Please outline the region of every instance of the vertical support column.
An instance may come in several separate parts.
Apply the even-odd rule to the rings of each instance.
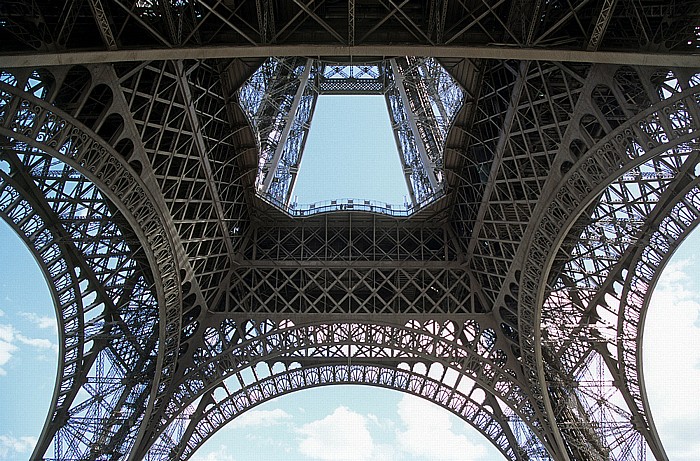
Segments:
[[[99,27],[104,42],[108,49],[113,51],[117,49],[117,44],[109,22],[108,15],[103,6],[101,0],[89,0],[90,7],[96,22]]]
[[[355,42],[355,0],[348,0],[348,46],[354,46]]]
[[[298,109],[309,79],[313,61],[310,57],[306,62],[304,70],[300,78],[300,83],[289,111],[284,118],[285,125],[268,168],[269,168],[259,192],[268,193],[273,179],[278,168],[280,161]]]
[[[411,108],[410,103],[404,84],[404,77],[399,69],[395,59],[390,59],[390,64],[395,82],[400,95],[409,125],[413,135],[418,152],[429,182],[434,193],[441,189],[434,171],[436,167],[427,154],[426,147],[418,129],[416,116]]]

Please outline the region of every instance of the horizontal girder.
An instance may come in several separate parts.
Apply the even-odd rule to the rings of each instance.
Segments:
[[[387,56],[415,56],[443,58],[550,61],[650,66],[700,67],[700,55],[646,52],[584,51],[560,49],[458,46],[382,45],[350,46],[318,45],[266,45],[252,47],[228,46],[186,48],[117,50],[113,51],[74,51],[68,52],[19,54],[13,53],[0,53],[0,59],[6,67],[29,67],[126,62],[137,61],[206,59],[259,58],[271,56],[323,56],[338,59],[363,58],[373,58]]]
[[[0,173],[0,213],[29,244],[51,280],[63,343],[59,381],[49,421],[34,456],[69,459],[187,459],[211,435],[242,412],[276,396],[313,386],[344,383],[376,385],[419,395],[455,413],[478,429],[509,459],[564,461],[666,459],[646,401],[639,350],[650,291],[671,254],[700,218],[696,170],[700,108],[699,1],[434,0],[430,1],[124,0],[4,1],[0,8],[0,136],[11,173]],[[463,88],[464,103],[445,137],[444,153],[423,161],[442,176],[440,200],[413,216],[387,208],[377,215],[374,203],[341,203],[285,214],[255,197],[256,171],[283,163],[281,148],[264,160],[256,130],[279,137],[276,111],[265,107],[255,128],[240,102],[240,87],[271,56],[359,65],[386,59],[403,78],[405,65],[433,56]],[[419,69],[393,99],[412,106],[408,116],[445,117],[445,108],[414,91],[431,72]],[[383,92],[379,79],[333,81],[333,72],[319,80],[319,92]],[[293,84],[258,94],[272,107],[296,96]],[[426,116],[420,98],[438,111]],[[270,190],[271,177],[259,181]]]

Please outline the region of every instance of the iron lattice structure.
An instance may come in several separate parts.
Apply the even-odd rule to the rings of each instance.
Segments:
[[[419,395],[460,416],[512,460],[667,460],[650,414],[643,379],[641,348],[648,297],[669,257],[700,219],[697,137],[700,126],[700,59],[696,56],[700,7],[697,1],[642,0],[352,1],[194,0],[4,0],[0,6],[0,213],[33,251],[51,285],[60,331],[60,366],[53,403],[32,460],[186,460],[219,428],[256,404],[296,390],[338,383],[370,384]],[[431,78],[409,72],[412,62],[438,62],[460,86],[465,98],[434,154],[418,166],[435,174],[441,197],[405,218],[361,206],[296,218],[259,198],[259,189],[274,190],[270,165],[281,165],[290,182],[296,159],[275,152],[280,141],[303,143],[304,125],[278,111],[281,100],[311,107],[299,85],[271,85],[282,93],[263,92],[272,110],[257,113],[259,124],[251,125],[241,88],[272,56],[286,65],[288,81],[323,74],[313,62],[338,63],[360,69],[384,61],[385,71],[415,85],[399,98],[418,115],[437,84],[414,89]],[[284,136],[260,137],[276,116]],[[418,203],[431,179],[412,189]],[[431,117],[423,113],[422,141]],[[273,195],[287,201],[288,187]]]
[[[341,63],[329,63],[308,58],[293,57],[284,59],[270,58],[243,85],[239,91],[239,103],[249,119],[260,147],[258,171],[256,179],[256,191],[261,198],[274,204],[293,216],[306,216],[322,212],[346,209],[359,209],[394,215],[408,216],[430,202],[444,195],[444,175],[442,163],[445,138],[463,99],[463,94],[457,84],[434,58],[405,57],[360,65]],[[336,200],[323,204],[310,204],[304,208],[290,202],[301,161],[317,98],[323,94],[340,95],[384,95],[411,202],[398,207],[365,200],[340,203]]]

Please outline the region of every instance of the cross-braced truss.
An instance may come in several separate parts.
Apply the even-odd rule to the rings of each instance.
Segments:
[[[348,207],[395,215],[408,216],[444,194],[444,174],[442,163],[445,138],[463,99],[463,92],[436,59],[407,56],[361,65],[342,63],[332,63],[306,58],[269,58],[239,90],[239,103],[248,116],[260,147],[256,191],[261,198],[283,209],[293,216],[306,216],[322,212],[342,210]],[[403,172],[411,200],[410,205],[386,204],[379,206],[367,200],[333,201],[325,205],[311,204],[302,207],[290,202],[318,96],[327,94],[342,95],[384,95]]]
[[[672,253],[700,220],[700,180],[697,175],[700,116],[700,63],[696,56],[700,5],[695,1],[628,0],[538,1],[524,0],[289,1],[35,0],[0,4],[0,213],[32,249],[50,283],[60,331],[60,368],[52,405],[32,460],[186,460],[224,424],[260,403],[297,390],[340,383],[378,386],[418,395],[460,416],[511,460],[667,460],[649,409],[640,358],[644,323],[651,290]],[[319,93],[384,93],[388,104],[413,203],[403,211],[362,200],[294,210],[289,201],[314,104]]]

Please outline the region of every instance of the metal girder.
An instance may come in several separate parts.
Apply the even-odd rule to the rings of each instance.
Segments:
[[[105,10],[101,0],[89,0],[90,7],[93,13],[94,17],[106,46],[110,50],[115,50],[118,48],[107,13]]]
[[[588,51],[597,51],[602,41],[615,8],[617,4],[617,0],[603,0],[600,12],[597,18],[586,49]]]
[[[520,101],[528,72],[529,65],[529,61],[521,61],[517,72],[517,76],[510,95],[510,101],[502,122],[501,129],[493,158],[491,161],[491,169],[489,173],[489,178],[485,186],[483,194],[487,197],[491,195],[496,182],[496,177],[500,168],[506,146],[508,142],[515,117]],[[473,233],[478,235],[484,222],[488,201],[483,201],[480,206],[478,212],[475,222]],[[472,254],[477,243],[477,239],[470,239],[467,251],[467,259]]]
[[[123,427],[111,435],[108,426],[101,424],[95,413],[103,412],[103,417],[111,418],[116,414],[137,419],[143,416],[149,392],[148,386],[140,388],[140,393],[121,384],[104,381],[96,367],[107,367],[112,375],[136,375],[154,367],[156,356],[153,347],[157,340],[157,332],[148,330],[156,323],[155,301],[151,298],[150,321],[148,304],[139,305],[141,326],[131,323],[129,310],[143,294],[143,273],[135,269],[132,258],[141,250],[130,252],[120,237],[110,236],[110,230],[116,227],[105,214],[105,201],[89,193],[94,186],[61,165],[48,167],[51,158],[40,152],[22,151],[23,161],[3,148],[3,154],[12,164],[12,178],[6,178],[5,191],[10,184],[23,184],[18,190],[35,208],[33,216],[21,217],[12,207],[4,206],[3,213],[20,227],[21,232],[34,241],[31,245],[54,284],[55,299],[60,300],[59,321],[63,355],[63,362],[59,372],[60,383],[54,395],[53,407],[31,459],[43,459],[52,444],[58,457],[78,456],[88,448],[82,442],[63,444],[62,439],[85,423],[91,428],[83,433],[83,439],[102,444],[100,450],[112,451],[116,446],[129,446],[136,437],[135,428]],[[48,190],[56,191],[61,169],[67,185],[52,198],[44,198]],[[70,214],[80,213],[82,205],[91,210],[89,219]],[[90,235],[97,222],[104,233]],[[111,407],[100,402],[110,395]],[[46,232],[53,234],[54,243],[46,240]],[[65,268],[57,273],[56,266]]]
[[[348,41],[349,46],[355,46],[355,0],[348,0]]]
[[[403,73],[399,68],[395,58],[389,60],[396,86],[398,90],[409,125],[413,134],[413,138],[425,171],[427,177],[433,193],[438,193],[441,189],[435,174],[436,166],[429,157],[427,152],[426,147],[417,123],[416,116],[412,103],[408,96],[404,83],[405,78]]]
[[[256,5],[258,17],[258,26],[260,31],[261,43],[266,44],[275,37],[275,24],[273,8],[271,0],[256,0]]]
[[[169,452],[173,459],[187,459],[216,432],[245,411],[251,406],[288,393],[330,384],[363,384],[391,389],[424,397],[432,395],[431,400],[469,423],[497,448],[507,459],[521,461],[529,459],[527,452],[535,447],[519,446],[511,428],[518,416],[504,416],[496,398],[488,394],[482,403],[476,402],[462,391],[451,389],[449,385],[411,370],[400,370],[379,358],[366,363],[361,359],[343,359],[345,363],[335,364],[331,361],[318,366],[304,364],[297,368],[288,368],[285,372],[266,376],[259,375],[257,382],[238,387],[225,386],[226,396],[215,401],[212,393],[207,394],[188,418],[184,414],[178,423],[188,425],[182,437],[173,436],[155,450],[161,452]],[[413,359],[406,359],[402,363],[412,364]]]
[[[267,166],[268,171],[262,183],[261,192],[265,194],[269,192],[272,182],[275,177],[288,138],[293,126],[293,122],[296,117],[303,95],[306,90],[313,65],[313,59],[307,59],[301,75],[299,78],[299,84],[289,109],[284,118],[284,126],[273,154]]]
[[[359,45],[351,46],[329,45],[264,45],[247,47],[222,45],[214,47],[180,48],[122,49],[114,51],[80,51],[45,53],[1,53],[0,58],[6,67],[33,67],[59,65],[161,60],[209,59],[303,56],[366,57],[385,56],[415,56],[443,58],[483,59],[549,61],[653,66],[686,67],[700,67],[700,55],[646,52],[582,51],[563,49],[462,46],[382,45]]]

